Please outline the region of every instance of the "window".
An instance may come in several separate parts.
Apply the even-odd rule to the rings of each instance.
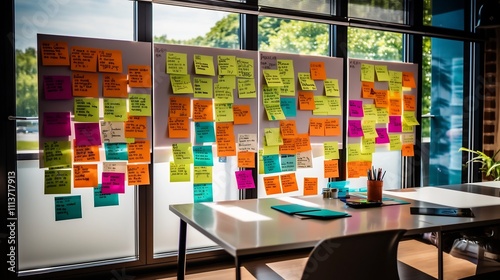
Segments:
[[[348,13],[349,17],[374,20],[379,21],[385,21],[395,23],[404,23],[404,0],[370,0],[372,1],[364,0],[348,0]]]

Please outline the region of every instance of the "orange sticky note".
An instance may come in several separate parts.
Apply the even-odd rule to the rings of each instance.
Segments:
[[[189,138],[190,133],[189,124],[189,118],[187,117],[169,117],[168,120],[168,134],[169,138]]]
[[[389,115],[394,116],[400,116],[402,113],[402,109],[401,98],[391,98],[389,101]]]
[[[404,110],[407,111],[414,111],[416,110],[416,106],[415,97],[414,95],[405,94],[404,96],[403,94],[404,104]]]
[[[388,91],[386,90],[376,90],[375,93],[375,106],[378,108],[385,108],[389,107]]]
[[[311,118],[309,120],[309,135],[312,136],[325,136],[325,119]]]
[[[84,97],[92,97],[97,98],[99,94],[99,75],[96,73],[74,72],[72,74],[72,90],[73,96]]]
[[[341,134],[340,126],[340,122],[339,118],[327,118],[329,119],[325,119],[325,126],[324,124],[325,130],[324,136],[340,136]]]
[[[339,176],[339,171],[338,160],[334,159],[336,160],[328,160],[324,161],[324,178],[338,178]]]
[[[241,168],[255,168],[255,153],[251,152],[243,151],[239,152],[238,153],[238,167]]]
[[[374,82],[372,82],[362,81],[361,85],[362,91],[362,98],[368,98],[373,99],[376,97],[376,93],[374,89]]]
[[[67,42],[42,41],[40,45],[41,47],[42,65],[47,66],[69,66],[70,64],[68,46]]]
[[[296,138],[297,136],[297,131],[296,124],[295,120],[280,120],[280,131],[282,138]]]
[[[350,178],[359,178],[361,174],[360,173],[359,166],[359,162],[357,161],[350,161],[352,162],[347,162],[347,177]],[[366,169],[362,174],[366,175]]]
[[[279,180],[279,176],[272,176],[263,178],[264,180],[264,185],[267,196],[268,195],[281,193],[280,183]]]
[[[416,85],[413,73],[411,72],[403,72],[402,75],[402,81],[403,79],[402,85],[403,87],[416,88]]]
[[[122,61],[122,52],[119,50],[100,50],[98,53],[98,68],[99,72],[116,73],[121,73],[123,72]]]
[[[283,140],[283,144],[279,146],[279,154],[285,154],[294,155],[297,153],[296,144],[296,138],[284,138]]]
[[[125,137],[128,138],[147,138],[147,117],[143,116],[130,116],[129,114],[128,119],[125,123]]]
[[[152,83],[151,80],[151,67],[147,65],[129,65],[128,67],[129,85],[130,87],[147,88],[151,88]]]
[[[236,145],[234,133],[234,125],[231,123],[216,123],[216,132],[217,154],[218,157],[229,156],[236,156]]]
[[[128,162],[131,163],[137,162],[148,163],[151,161],[150,158],[150,141],[148,140],[137,140],[133,143],[128,143]]]
[[[196,122],[209,122],[214,120],[213,107],[213,102],[210,98],[210,100],[193,100],[193,121]]]
[[[135,164],[131,165],[127,165],[127,171],[128,185],[149,185],[150,183],[149,168],[149,164]]]
[[[317,182],[317,178],[312,178],[304,177],[304,188],[303,192],[304,196],[309,195],[317,195],[318,193]]]
[[[311,150],[310,139],[308,134],[298,134],[296,140],[296,148],[297,152],[303,152]]]
[[[169,100],[169,116],[172,117],[190,117],[191,115],[191,102],[190,97],[171,96]]]
[[[103,97],[120,97],[124,98],[128,97],[127,86],[128,82],[126,74],[118,74],[108,73],[103,75]]]
[[[235,125],[244,124],[252,124],[252,118],[251,109],[250,105],[239,105],[233,104],[233,121]]]
[[[99,146],[78,146],[74,145],[73,152],[74,150],[74,162],[96,162],[100,161],[100,159]]]
[[[97,51],[96,49],[81,47],[71,47],[71,71],[97,72]]]
[[[298,94],[299,110],[313,110],[315,109],[314,94],[313,92],[309,92],[299,91]]]
[[[326,80],[326,73],[325,66],[324,62],[310,62],[310,71],[311,79],[314,80]]]
[[[285,174],[280,176],[282,189],[283,189],[283,193],[291,192],[299,190],[298,189],[298,185],[297,185],[295,173],[291,173],[289,174]]]
[[[74,187],[76,188],[87,187],[97,187],[98,185],[97,164],[87,164],[85,165],[73,165],[74,177]]]
[[[413,157],[414,155],[414,145],[410,143],[405,143],[407,144],[402,144],[402,156],[406,156]]]

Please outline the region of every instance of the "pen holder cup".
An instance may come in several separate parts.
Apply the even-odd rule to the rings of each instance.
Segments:
[[[382,197],[383,181],[375,180],[368,180],[367,183],[367,200],[371,202],[380,202],[382,201]]]

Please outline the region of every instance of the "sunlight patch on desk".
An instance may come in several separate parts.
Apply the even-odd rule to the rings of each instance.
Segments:
[[[217,211],[225,214],[241,221],[246,222],[263,221],[270,220],[272,219],[268,217],[248,210],[240,207],[234,206],[229,206],[221,205],[213,203],[201,203],[206,206],[211,208]]]
[[[310,202],[296,198],[290,197],[281,197],[276,199],[287,202],[294,204],[297,204],[305,206],[316,207],[321,207],[321,206],[315,203]]]
[[[431,203],[439,204],[454,207],[463,208],[487,206],[500,204],[500,198],[491,196],[465,192],[454,190],[432,187],[424,187],[420,188],[414,188],[415,192],[383,191],[384,194]]]

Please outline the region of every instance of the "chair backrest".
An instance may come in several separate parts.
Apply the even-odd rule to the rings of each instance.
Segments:
[[[388,230],[324,239],[317,244],[309,255],[302,277],[303,280],[330,279],[347,279],[351,280],[362,279],[382,279],[386,280],[399,279],[397,267],[397,254],[398,244],[407,230],[398,229],[396,230]]]

